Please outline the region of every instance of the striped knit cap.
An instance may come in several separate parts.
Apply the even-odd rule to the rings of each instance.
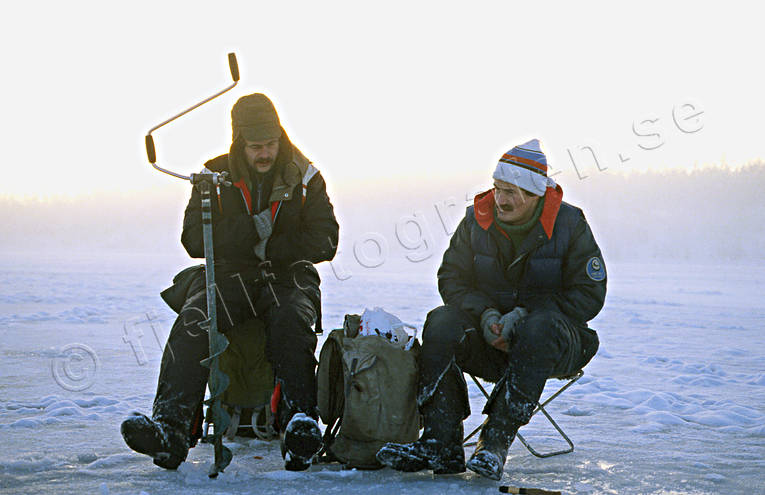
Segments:
[[[493,174],[493,178],[515,185],[538,196],[543,196],[549,186],[555,189],[556,185],[552,178],[547,177],[547,159],[540,147],[539,139],[533,139],[523,144],[516,146],[501,157]]]

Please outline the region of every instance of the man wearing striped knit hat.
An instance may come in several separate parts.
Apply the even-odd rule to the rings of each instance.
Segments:
[[[377,454],[378,461],[400,471],[432,470],[436,474],[460,473],[467,468],[484,476],[500,480],[508,450],[520,426],[528,424],[548,377],[573,374],[587,364],[598,349],[598,335],[586,325],[603,307],[606,290],[606,272],[600,250],[581,210],[562,201],[563,191],[547,174],[547,160],[536,138],[511,149],[500,158],[493,173],[494,188],[477,196],[455,232],[438,271],[438,288],[445,304],[428,313],[423,332],[418,403],[425,422],[421,439],[409,444],[386,444]],[[472,457],[465,463],[462,422],[470,414],[464,371],[496,383],[483,412],[489,416]]]

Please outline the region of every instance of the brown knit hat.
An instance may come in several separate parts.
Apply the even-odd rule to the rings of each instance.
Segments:
[[[280,137],[282,133],[280,122],[272,102],[263,94],[257,93],[241,97],[233,106],[231,114],[232,118],[233,140],[237,141],[238,136],[250,141],[262,141]]]

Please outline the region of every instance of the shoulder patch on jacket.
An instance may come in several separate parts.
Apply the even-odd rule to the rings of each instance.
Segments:
[[[594,281],[599,282],[604,280],[606,276],[606,273],[602,262],[599,257],[591,257],[587,263],[586,270],[588,277]]]

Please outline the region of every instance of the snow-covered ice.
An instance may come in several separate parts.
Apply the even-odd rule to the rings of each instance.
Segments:
[[[498,483],[467,474],[435,477],[428,473],[344,470],[336,465],[315,466],[303,474],[283,471],[278,443],[240,438],[230,444],[235,460],[215,481],[206,477],[213,454],[209,445],[198,445],[177,472],[166,472],[124,446],[118,424],[132,411],[150,412],[163,343],[174,315],[157,296],[185,262],[173,257],[123,256],[45,261],[26,256],[6,257],[0,263],[0,329],[2,355],[0,385],[0,493],[166,494],[313,493],[496,493]],[[518,441],[511,448],[501,484],[547,488],[567,493],[748,494],[765,492],[765,267],[754,265],[610,264],[607,306],[591,325],[599,331],[602,347],[582,378],[548,407],[576,445],[575,453],[546,459],[533,458]],[[324,328],[340,327],[343,315],[378,305],[421,328],[426,312],[440,304],[432,266],[413,264],[395,274],[384,267],[340,281],[323,265]],[[558,448],[564,445],[539,415],[521,433],[538,448]],[[465,425],[468,431],[481,422],[482,393],[472,383],[469,390],[474,412]],[[547,394],[561,385],[557,380],[549,381]]]

